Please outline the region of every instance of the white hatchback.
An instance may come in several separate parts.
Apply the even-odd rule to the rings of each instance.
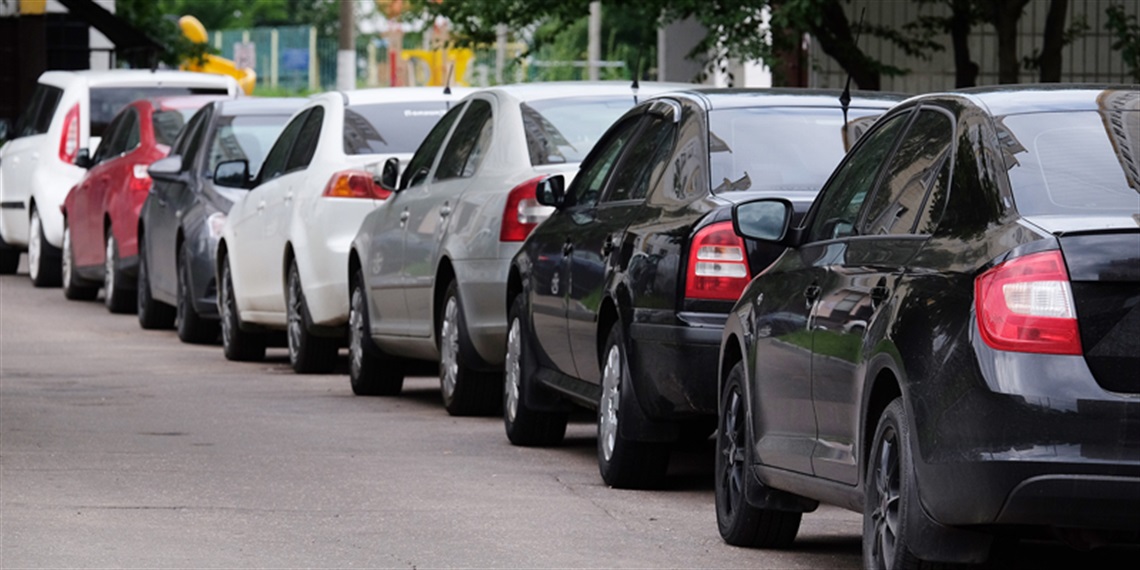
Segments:
[[[232,360],[258,360],[264,357],[269,331],[286,330],[290,361],[296,372],[327,372],[333,368],[337,351],[344,341],[349,310],[346,266],[349,247],[362,219],[389,195],[372,182],[383,162],[391,158],[407,160],[439,118],[471,90],[433,88],[389,88],[326,93],[315,97],[290,120],[268,154],[252,189],[229,211],[217,251],[218,300],[225,356]],[[234,170],[241,172],[240,160]]]
[[[198,94],[239,94],[239,86],[233,78],[221,75],[178,71],[113,70],[109,71],[49,71],[42,74],[28,106],[19,117],[13,133],[15,138],[0,148],[0,274],[15,273],[21,251],[28,251],[29,273],[35,286],[56,286],[60,284],[63,219],[60,206],[70,189],[79,182],[87,171],[74,164],[81,149],[95,150],[108,123],[128,103],[141,98]]]

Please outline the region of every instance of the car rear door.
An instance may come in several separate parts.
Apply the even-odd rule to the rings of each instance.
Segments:
[[[20,116],[15,126],[15,138],[4,144],[1,154],[3,158],[0,168],[0,236],[9,242],[26,245],[30,213],[27,209],[27,201],[31,193],[33,172],[42,150],[52,146],[47,139],[52,119],[63,95],[63,89],[42,83],[37,85],[28,106]]]
[[[144,232],[147,259],[148,277],[154,298],[173,304],[177,291],[177,234],[181,219],[181,206],[194,191],[190,187],[197,163],[214,109],[214,105],[208,105],[196,113],[185,127],[171,151],[170,156],[178,156],[181,160],[181,170],[176,177],[154,180],[148,201]]]

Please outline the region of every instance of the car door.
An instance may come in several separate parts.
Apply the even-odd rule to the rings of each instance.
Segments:
[[[817,419],[812,400],[812,372],[816,311],[823,288],[829,284],[828,268],[845,255],[847,243],[842,239],[852,233],[864,200],[878,177],[882,162],[889,154],[910,113],[902,113],[883,119],[876,130],[863,137],[859,153],[840,165],[818,197],[809,216],[808,236],[804,245],[786,252],[769,271],[774,277],[759,281],[761,292],[755,312],[760,315],[755,324],[756,336],[752,376],[756,379],[752,399],[756,457],[764,464],[803,473],[813,473],[812,460],[817,438]]]
[[[408,319],[408,333],[413,336],[429,337],[434,331],[434,282],[444,237],[451,222],[450,217],[464,191],[470,186],[483,158],[490,149],[493,137],[493,112],[491,104],[486,100],[477,98],[470,101],[451,134],[431,178],[431,182],[402,193],[402,207],[408,214],[404,243],[403,268]]]
[[[104,196],[108,186],[113,162],[122,152],[126,140],[127,113],[123,113],[110,123],[106,136],[92,159],[93,165],[78,185],[72,208],[68,213],[68,222],[75,265],[79,267],[87,267],[102,264],[104,259],[103,220],[100,214]]]
[[[405,231],[411,211],[404,203],[415,201],[415,193],[425,186],[453,126],[467,106],[462,103],[449,110],[433,127],[409,162],[401,178],[400,189],[392,194],[369,218],[376,220],[368,227],[370,260],[363,262],[369,289],[369,303],[372,329],[375,334],[393,336],[409,336],[407,303],[405,293]]]
[[[42,149],[51,147],[47,141],[49,128],[64,91],[52,85],[38,84],[28,106],[18,118],[14,132],[15,138],[3,144],[0,189],[0,224],[3,228],[2,235],[14,243],[26,244],[30,212],[26,208],[33,184],[33,173]]]
[[[854,233],[834,243],[845,254],[827,257],[828,266],[813,319],[812,392],[818,435],[812,462],[816,476],[853,485],[859,481],[858,455],[862,398],[867,373],[873,373],[874,363],[864,360],[878,350],[870,345],[890,340],[889,321],[896,288],[910,260],[926,240],[934,201],[928,197],[948,165],[954,138],[953,123],[948,115],[931,107],[917,111],[889,161],[875,160],[886,165],[868,197],[863,202]]]

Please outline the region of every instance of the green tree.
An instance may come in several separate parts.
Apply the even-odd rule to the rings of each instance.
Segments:
[[[1123,61],[1134,80],[1140,81],[1140,25],[1137,21],[1137,17],[1127,13],[1122,5],[1113,5],[1105,10],[1108,17],[1105,28],[1114,34],[1115,40],[1112,45],[1112,49],[1120,51]]]

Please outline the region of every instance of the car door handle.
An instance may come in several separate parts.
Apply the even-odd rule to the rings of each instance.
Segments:
[[[601,253],[602,257],[607,257],[612,253],[615,248],[615,244],[612,237],[607,237],[603,243],[601,249]]]
[[[886,286],[882,285],[878,285],[871,289],[870,295],[873,306],[877,306],[886,301],[890,293]]]
[[[804,292],[804,296],[808,303],[813,303],[818,300],[821,294],[821,287],[815,284],[814,284],[807,287]]]
[[[264,212],[263,211],[265,210],[266,206],[266,201],[263,200],[258,203],[257,209],[259,214]]]
[[[284,202],[289,203],[293,200],[294,196],[293,192],[289,190],[284,196]]]
[[[562,245],[562,255],[566,256],[570,255],[573,251],[574,248],[573,243],[568,240]]]
[[[406,209],[401,212],[399,218],[400,224],[399,224],[401,228],[405,227],[407,222],[410,217],[410,212]]]

